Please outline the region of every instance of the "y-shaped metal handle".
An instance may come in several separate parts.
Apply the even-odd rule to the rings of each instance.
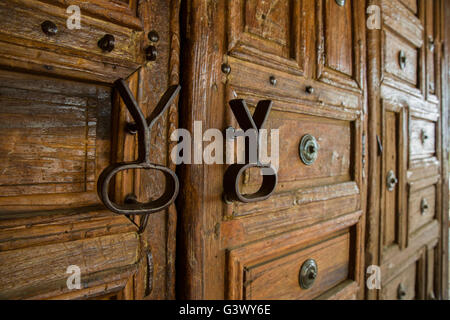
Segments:
[[[175,173],[169,168],[159,165],[150,162],[150,141],[151,129],[160,116],[166,111],[180,91],[181,87],[177,85],[169,87],[148,119],[146,120],[139,106],[129,88],[123,79],[115,81],[115,86],[124,102],[133,119],[138,136],[138,160],[130,162],[124,162],[113,164],[106,168],[100,175],[97,185],[97,191],[100,198],[104,205],[110,210],[115,213],[128,216],[133,215],[146,215],[163,210],[173,203],[177,196],[179,191],[179,181]],[[155,200],[145,203],[141,203],[135,199],[132,201],[124,201],[124,204],[119,204],[111,200],[109,194],[109,186],[114,176],[121,171],[128,170],[137,170],[135,169],[156,170],[160,171],[164,174],[165,180],[165,190],[162,196]],[[146,223],[147,217],[142,220]],[[142,224],[139,229],[142,229]]]
[[[246,140],[245,152],[246,164],[234,164],[229,166],[225,173],[223,182],[226,201],[237,201],[246,203],[262,201],[268,199],[274,191],[277,184],[278,178],[276,169],[272,166],[267,164],[263,164],[259,161],[260,139],[260,134],[259,130],[263,128],[272,107],[272,101],[269,100],[259,101],[252,117],[244,100],[236,99],[229,102],[232,111],[242,130],[246,131],[247,135],[254,136],[254,142],[257,145],[252,150],[257,152],[253,160],[250,151],[250,136]],[[256,193],[250,194],[242,194],[239,189],[239,181],[242,174],[248,169],[255,167],[263,170],[263,179],[261,187]]]

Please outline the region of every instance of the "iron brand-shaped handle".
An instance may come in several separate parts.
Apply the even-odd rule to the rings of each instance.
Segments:
[[[173,203],[177,196],[179,191],[179,181],[177,175],[169,168],[159,165],[150,162],[150,146],[151,130],[153,126],[162,114],[166,111],[178,94],[181,88],[179,85],[170,86],[161,99],[147,121],[124,79],[120,79],[115,82],[115,86],[135,122],[134,125],[138,135],[138,157],[137,161],[116,163],[109,166],[101,173],[97,185],[97,190],[99,197],[105,206],[114,213],[128,216],[137,215],[146,215],[163,210]],[[111,200],[108,190],[113,177],[118,173],[125,170],[138,170],[136,169],[153,170],[157,170],[163,172],[165,179],[165,190],[162,196],[155,200],[145,203],[141,203],[135,199],[132,201],[124,201],[124,204],[118,204]],[[148,218],[143,219],[145,225]],[[146,226],[140,226],[141,229]]]
[[[259,101],[252,117],[244,100],[236,99],[229,102],[231,108],[234,115],[242,130],[252,130],[255,135],[256,147],[256,162],[252,162],[250,158],[250,148],[249,139],[246,139],[245,150],[245,164],[233,164],[229,166],[225,173],[223,181],[224,189],[225,201],[237,201],[246,203],[262,201],[268,199],[273,193],[277,184],[278,178],[276,169],[270,165],[260,163],[259,159],[260,141],[260,135],[259,130],[263,128],[272,107],[272,101],[269,100]],[[255,167],[264,170],[263,180],[260,188],[256,193],[250,194],[241,194],[239,187],[240,176],[248,169]]]

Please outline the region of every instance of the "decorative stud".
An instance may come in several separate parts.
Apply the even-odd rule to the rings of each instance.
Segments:
[[[55,23],[54,23],[50,21],[44,21],[41,25],[42,31],[48,36],[54,36],[58,33],[58,29]]]
[[[114,50],[115,46],[115,38],[113,35],[107,34],[105,36],[98,41],[98,47],[104,51],[106,52],[110,52]]]
[[[152,45],[146,48],[146,57],[147,61],[155,61],[157,58],[158,53],[156,47]]]
[[[159,34],[154,30],[153,30],[148,33],[148,38],[151,42],[155,42],[155,43],[159,41]]]
[[[270,76],[269,80],[271,85],[274,86],[277,84],[277,80],[274,76]]]
[[[222,64],[221,69],[223,73],[228,74],[231,72],[231,67],[227,64]]]

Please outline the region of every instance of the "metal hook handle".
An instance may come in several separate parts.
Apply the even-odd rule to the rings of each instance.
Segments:
[[[250,156],[250,150],[249,139],[246,139],[245,154],[246,164],[234,164],[228,167],[225,173],[223,182],[224,186],[224,197],[226,201],[238,201],[246,203],[262,201],[268,199],[273,193],[277,184],[278,178],[276,169],[270,165],[261,164],[259,160],[260,138],[259,130],[264,126],[270,112],[273,102],[269,100],[259,101],[252,117],[244,100],[238,99],[229,102],[231,108],[234,115],[242,130],[252,130],[255,136],[256,150],[257,152],[255,162]],[[242,174],[248,169],[255,167],[264,170],[262,185],[256,193],[250,194],[242,194],[239,189],[239,181]]]
[[[147,121],[129,88],[123,79],[120,79],[115,82],[115,87],[118,91],[133,119],[135,123],[136,129],[138,136],[138,157],[137,161],[116,163],[109,166],[100,174],[97,185],[97,190],[99,197],[105,206],[114,213],[128,216],[133,215],[146,215],[163,210],[173,203],[177,196],[179,191],[179,181],[177,175],[169,168],[159,165],[150,162],[150,139],[151,129],[158,119],[167,109],[178,94],[181,88],[179,85],[172,86],[167,90],[150,116]],[[111,200],[109,194],[108,189],[113,177],[118,173],[125,170],[137,170],[135,169],[156,170],[160,171],[164,174],[165,180],[165,190],[162,196],[155,200],[145,203],[138,202],[137,200],[131,201],[125,201],[124,204],[118,204]]]

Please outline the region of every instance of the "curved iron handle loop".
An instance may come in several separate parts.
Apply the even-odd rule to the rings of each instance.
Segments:
[[[229,166],[224,175],[224,189],[227,201],[239,201],[244,203],[257,202],[267,200],[271,196],[275,189],[277,184],[278,178],[276,170],[272,166],[268,166],[251,164],[234,164]],[[265,174],[263,176],[263,181],[261,187],[256,193],[250,194],[242,194],[239,189],[239,181],[241,176],[245,170],[252,168],[255,167],[266,170]],[[271,171],[271,174],[267,174],[267,171]]]
[[[256,135],[256,146],[257,156],[256,163],[250,159],[250,149],[249,142],[246,138],[245,156],[246,160],[246,164],[234,164],[229,166],[226,171],[223,179],[225,197],[227,201],[239,201],[245,203],[257,202],[266,200],[272,195],[275,190],[278,180],[277,170],[272,165],[261,164],[259,160],[260,140],[260,135],[259,130],[263,128],[272,107],[272,101],[268,100],[259,101],[252,117],[244,100],[240,99],[236,99],[229,102],[231,108],[234,115],[242,130],[246,131],[251,129]],[[252,194],[242,194],[239,189],[239,180],[244,171],[254,167],[264,170],[262,185],[258,191]]]
[[[115,86],[135,122],[138,135],[138,157],[137,161],[116,163],[109,166],[101,172],[97,185],[97,191],[100,198],[103,203],[108,209],[117,214],[126,215],[144,215],[149,214],[163,210],[173,203],[178,194],[179,188],[179,181],[177,175],[169,168],[159,165],[150,162],[150,139],[151,129],[161,115],[166,111],[180,91],[181,87],[177,85],[169,87],[150,116],[147,121],[134,97],[126,83],[122,78],[115,82]],[[155,200],[145,203],[134,201],[120,205],[111,200],[108,191],[112,178],[119,172],[125,170],[136,170],[134,169],[157,170],[163,172],[166,181],[165,190],[162,196]]]

